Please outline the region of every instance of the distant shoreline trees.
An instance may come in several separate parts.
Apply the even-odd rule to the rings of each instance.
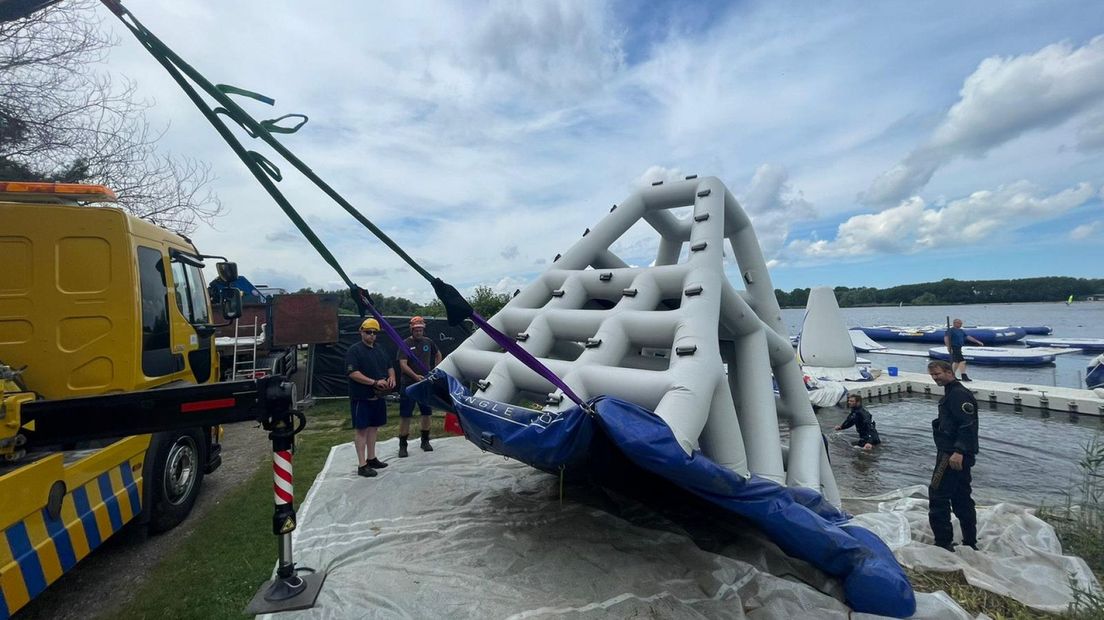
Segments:
[[[402,297],[390,296],[375,292],[369,293],[372,304],[380,314],[387,316],[409,316],[418,315],[430,317],[443,317],[447,314],[442,303],[435,299],[425,304],[421,304]],[[488,286],[477,286],[466,299],[475,311],[485,318],[489,318],[495,314],[512,298],[512,294],[496,292]],[[356,313],[358,309],[348,289],[330,291],[304,288],[295,292],[302,293],[333,294],[338,296],[339,311]]]
[[[870,287],[835,287],[834,292],[841,307],[909,305],[913,306],[1000,303],[1056,302],[1066,300],[1071,294],[1077,299],[1104,293],[1104,279],[1092,279],[1065,277],[1045,277],[1011,280],[971,280],[961,281],[950,279],[933,282],[904,285],[882,289]],[[371,293],[372,304],[383,314],[389,316],[445,316],[443,305],[437,300],[422,304],[400,297],[387,296],[380,293]],[[487,286],[478,286],[467,298],[475,310],[487,319],[492,316],[513,298],[509,293],[498,293]],[[780,306],[804,308],[807,304],[810,288],[796,288],[789,292],[776,289],[775,294]],[[340,310],[353,313],[357,310],[348,290],[327,291],[305,288],[296,292],[305,293],[329,293],[338,295]]]
[[[966,280],[944,279],[940,281],[903,285],[882,289],[870,287],[835,287],[834,291],[840,307],[895,305],[944,305],[1064,301],[1071,295],[1078,299],[1086,296],[1104,294],[1104,279],[1095,279],[1064,277],[1042,277],[1010,280]],[[779,305],[783,307],[806,307],[810,288],[795,288],[790,293],[777,288],[775,292]]]

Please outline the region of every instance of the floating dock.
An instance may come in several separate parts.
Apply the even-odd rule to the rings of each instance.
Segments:
[[[1041,412],[1063,412],[1100,417],[1104,422],[1104,398],[1099,397],[1092,390],[980,380],[963,383],[974,393],[979,405],[989,404],[1010,406],[1017,411],[1028,409]],[[895,378],[883,373],[871,382],[846,382],[847,391],[862,395],[864,399],[886,396],[941,396],[944,390],[925,373],[899,372]]]

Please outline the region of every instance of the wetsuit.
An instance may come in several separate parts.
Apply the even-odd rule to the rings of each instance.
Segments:
[[[944,386],[944,395],[938,405],[938,418],[932,421],[933,435],[937,450],[937,458],[929,489],[929,522],[937,545],[952,550],[953,530],[950,519],[951,509],[959,520],[962,533],[962,545],[976,546],[976,518],[975,505],[971,495],[971,471],[978,449],[978,432],[977,401],[969,389],[956,380]],[[948,465],[948,460],[955,452],[963,455],[962,470],[954,470]]]
[[[860,438],[852,443],[857,446],[862,447],[867,444],[878,445],[881,443],[875,424],[870,413],[864,407],[860,406],[855,408],[852,408],[848,416],[840,426],[841,430],[855,426]]]

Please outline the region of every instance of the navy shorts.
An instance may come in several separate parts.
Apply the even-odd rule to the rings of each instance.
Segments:
[[[411,418],[416,403],[422,416],[428,416],[432,414],[432,407],[419,402],[412,398],[407,396],[404,390],[400,390],[400,395],[399,412],[400,418]]]
[[[350,399],[350,405],[353,428],[358,429],[363,429],[373,427],[380,427],[386,424],[387,420],[386,401],[381,398],[371,400],[363,399]]]
[[[952,346],[951,349],[951,358],[954,363],[961,362],[965,361],[962,351],[962,347]]]

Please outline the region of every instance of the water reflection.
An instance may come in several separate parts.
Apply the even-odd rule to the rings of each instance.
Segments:
[[[1071,415],[1064,412],[1043,416],[1037,413],[1013,413],[1008,409],[983,407],[979,414],[979,453],[973,472],[974,498],[984,503],[1011,501],[1027,505],[1052,504],[1063,501],[1062,492],[1070,488],[1077,473],[1077,464],[1083,455],[1083,447],[1096,435],[1104,434],[1104,418]],[[866,404],[876,423],[883,442],[870,453],[850,445],[858,436],[853,428],[838,432],[833,430],[848,414],[843,408],[821,409],[818,414],[820,425],[828,440],[829,453],[842,495],[846,497],[870,496],[911,485],[928,483],[935,457],[930,421],[936,417],[937,399],[910,398],[901,400],[868,400]]]

